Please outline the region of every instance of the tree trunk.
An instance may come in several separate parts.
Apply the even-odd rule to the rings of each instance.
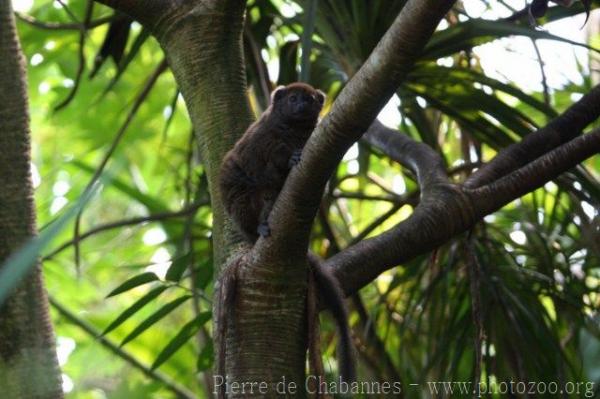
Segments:
[[[244,63],[242,48],[242,31],[244,20],[245,1],[220,2],[218,9],[205,4],[210,2],[198,2],[193,9],[181,6],[166,12],[167,16],[161,18],[153,28],[153,33],[166,53],[169,65],[185,100],[199,144],[199,152],[208,177],[213,217],[213,238],[216,266],[222,265],[228,255],[230,245],[236,241],[231,226],[225,222],[225,214],[218,188],[218,176],[222,158],[253,120],[247,99]]]
[[[30,143],[25,72],[22,53],[18,40],[10,0],[0,0],[0,232],[0,265],[26,241],[35,235],[35,213],[30,168]],[[40,265],[36,264],[32,271],[17,287],[0,307],[0,389],[2,398],[19,399],[54,399],[63,397],[60,372],[55,351],[55,338],[49,317],[48,306]]]
[[[236,299],[235,311],[228,308],[227,350],[225,354],[228,381],[265,383],[269,386],[265,397],[276,397],[276,384],[284,379],[296,383],[296,392],[303,392],[306,347],[305,306],[306,280],[306,266],[299,262],[292,266],[250,256],[237,257],[249,249],[245,247],[232,256],[239,239],[225,215],[218,187],[218,177],[222,158],[253,120],[247,100],[242,41],[245,3],[238,1],[225,1],[217,4],[197,3],[192,11],[183,7],[173,10],[153,27],[154,33],[164,50],[186,103],[199,143],[199,149],[208,177],[213,213],[213,237],[216,270],[220,270],[230,256],[235,260],[239,281],[235,291]],[[232,390],[229,397],[247,397],[250,391]],[[221,376],[214,376],[218,388]],[[259,393],[255,385],[254,393]]]

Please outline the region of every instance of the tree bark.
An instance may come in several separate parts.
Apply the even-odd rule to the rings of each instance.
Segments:
[[[158,40],[166,54],[169,64],[184,98],[199,144],[199,153],[206,171],[210,191],[213,216],[213,238],[216,265],[221,266],[229,254],[231,245],[239,240],[225,214],[218,188],[218,177],[222,158],[253,120],[246,94],[246,85],[242,43],[242,34],[244,21],[245,1],[227,1],[186,2],[175,5],[164,2],[166,8],[150,22],[153,34]],[[140,19],[149,20],[149,16]]]
[[[0,216],[0,265],[26,241],[35,235],[35,212],[30,167],[30,139],[27,92],[23,55],[19,44],[10,0],[0,0]],[[0,389],[2,398],[21,399],[55,399],[63,397],[60,372],[55,351],[55,339],[49,316],[47,299],[39,262],[29,274],[0,306]]]

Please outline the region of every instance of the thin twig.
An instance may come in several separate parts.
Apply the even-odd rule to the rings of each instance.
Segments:
[[[536,40],[532,38],[531,41],[535,50],[539,65],[542,79],[541,81],[543,88],[544,101],[547,106],[550,106],[550,99],[549,90],[547,82],[547,79],[545,71],[544,64],[540,50]]]
[[[266,107],[270,102],[270,82],[268,74],[268,70],[260,54],[260,50],[255,40],[249,27],[249,18],[244,31],[244,37],[249,46],[252,57],[258,73],[259,86],[262,92],[265,103]]]
[[[58,111],[68,105],[74,97],[78,90],[85,66],[85,44],[87,32],[92,17],[94,1],[92,0],[87,0],[85,14],[83,22],[80,26],[79,49],[78,55],[79,61],[78,68],[76,74],[73,87],[66,98],[54,108],[54,111]],[[65,5],[65,9],[68,10],[66,7]]]
[[[104,224],[91,229],[79,235],[77,241],[80,242],[87,238],[102,232],[118,228],[140,224],[144,223],[161,221],[173,218],[184,217],[197,211],[198,208],[207,204],[208,203],[198,203],[188,207],[187,207],[179,211],[158,213],[146,216],[132,218]],[[75,243],[76,239],[74,238],[64,243],[47,255],[42,258],[43,262],[49,260]]]
[[[400,201],[394,204],[394,206],[386,212],[377,218],[368,226],[360,233],[352,239],[348,246],[349,247],[361,241],[369,235],[373,231],[382,224],[394,214],[401,208],[405,205],[410,205],[414,207],[418,202],[420,192],[416,191],[404,196],[404,201]]]
[[[482,163],[483,162],[477,161],[475,162],[468,162],[449,168],[447,172],[448,176],[452,176],[467,171],[471,171],[474,169],[481,167]]]
[[[469,278],[469,284],[471,295],[472,316],[475,325],[474,346],[475,357],[473,386],[479,386],[481,375],[482,353],[482,345],[484,334],[483,319],[481,305],[481,267],[475,251],[474,244],[473,232],[471,231],[466,243],[466,252],[467,266]]]
[[[63,0],[57,0],[57,1],[65,11],[70,18],[75,22],[79,23],[78,19],[71,9],[69,7]]]
[[[73,30],[80,31],[84,28],[82,23],[71,23],[49,22],[39,20],[30,15],[15,12],[16,18],[23,22],[35,27],[46,30]],[[90,21],[87,26],[88,30],[94,28],[98,27],[111,22],[116,19],[114,14],[110,16],[102,17],[95,20]]]
[[[355,199],[371,201],[381,201],[395,203],[403,203],[404,199],[398,195],[391,196],[379,195],[368,195],[361,192],[346,192],[337,190],[332,194],[332,198],[337,199]]]
[[[159,77],[167,68],[167,63],[164,59],[150,76],[143,88],[135,100],[131,110],[128,114],[123,124],[117,133],[112,143],[85,189],[84,193],[89,191],[95,184],[105,169],[106,165],[116,149],[126,130],[136,114],[139,108],[146,98]],[[79,244],[80,230],[80,225],[83,207],[76,216],[74,228],[74,238],[75,262],[77,270],[79,270],[80,258]]]

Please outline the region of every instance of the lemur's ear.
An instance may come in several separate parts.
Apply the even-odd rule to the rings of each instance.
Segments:
[[[321,105],[324,104],[326,97],[325,93],[320,90],[317,90],[317,95],[316,97],[319,102]]]
[[[285,86],[279,86],[272,92],[271,97],[271,102],[274,103],[280,100],[284,97],[286,93],[286,89]]]

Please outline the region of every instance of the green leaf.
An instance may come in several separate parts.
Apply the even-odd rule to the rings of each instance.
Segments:
[[[151,272],[147,272],[133,277],[123,283],[116,288],[107,295],[107,298],[114,296],[139,286],[153,281],[157,281],[159,278],[155,273]]]
[[[303,31],[301,39],[302,51],[301,60],[300,81],[307,82],[309,81],[310,71],[310,59],[311,51],[313,46],[312,37],[314,30],[317,5],[317,0],[309,0],[307,9],[305,9]]]
[[[152,213],[168,212],[168,207],[161,201],[157,198],[153,197],[142,192],[133,186],[128,184],[120,179],[113,176],[110,171],[105,171],[102,177],[102,180],[108,187],[113,188],[119,191],[142,204]],[[95,172],[95,167],[93,167],[88,164],[77,159],[74,159],[69,162],[80,170],[87,172],[91,175]]]
[[[283,45],[280,50],[279,65],[279,70],[278,85],[285,85],[298,80],[298,74],[296,69],[298,53],[299,41],[290,41]]]
[[[177,108],[177,101],[180,94],[180,93],[179,89],[176,89],[173,97],[170,103],[170,106],[171,112],[165,123],[162,134],[163,138],[163,140],[165,139],[170,126],[175,116]]]
[[[113,330],[120,325],[139,310],[147,304],[157,297],[169,287],[164,286],[160,286],[153,289],[136,301],[133,305],[129,307],[118,316],[101,334],[102,336]]]
[[[189,265],[191,260],[191,253],[187,253],[173,261],[166,274],[165,277],[166,280],[176,282],[180,281],[182,276],[186,269]]]
[[[469,49],[490,42],[499,38],[516,35],[529,37],[535,39],[546,39],[558,41],[586,48],[592,50],[598,51],[585,44],[562,38],[558,36],[523,25],[517,25],[511,22],[475,19],[449,27],[434,34],[428,44],[423,53],[423,58],[436,59],[452,55],[462,50]]]
[[[185,295],[174,300],[166,304],[159,309],[151,315],[146,319],[128,335],[124,339],[121,343],[121,347],[138,336],[158,321],[167,315],[181,304],[186,301],[192,297],[191,295]]]
[[[121,76],[128,66],[138,53],[143,44],[150,35],[150,30],[143,28],[136,38],[130,50],[125,57],[119,64],[117,73],[103,93],[103,96],[112,89],[119,80]]]
[[[449,80],[454,84],[470,85],[472,88],[474,83],[488,86],[492,89],[498,91],[503,92],[517,99],[550,117],[554,117],[558,115],[554,109],[543,102],[528,94],[516,87],[486,76],[482,73],[468,68],[452,67],[445,67],[436,65],[421,63],[414,68],[410,73],[410,81],[418,80],[425,85],[429,82],[434,85],[438,85]]]
[[[212,280],[214,274],[213,261],[212,256],[209,256],[205,259],[200,261],[198,265],[195,270],[196,274],[196,286],[201,289],[205,289]]]
[[[214,355],[214,349],[213,342],[209,341],[204,347],[198,356],[196,367],[198,372],[205,371],[211,369],[213,365]]]
[[[157,357],[151,367],[152,370],[156,369],[172,356],[178,350],[208,321],[211,319],[211,312],[204,312],[199,314],[196,318],[184,325],[174,338],[167,344]],[[203,350],[199,357],[202,357]]]

